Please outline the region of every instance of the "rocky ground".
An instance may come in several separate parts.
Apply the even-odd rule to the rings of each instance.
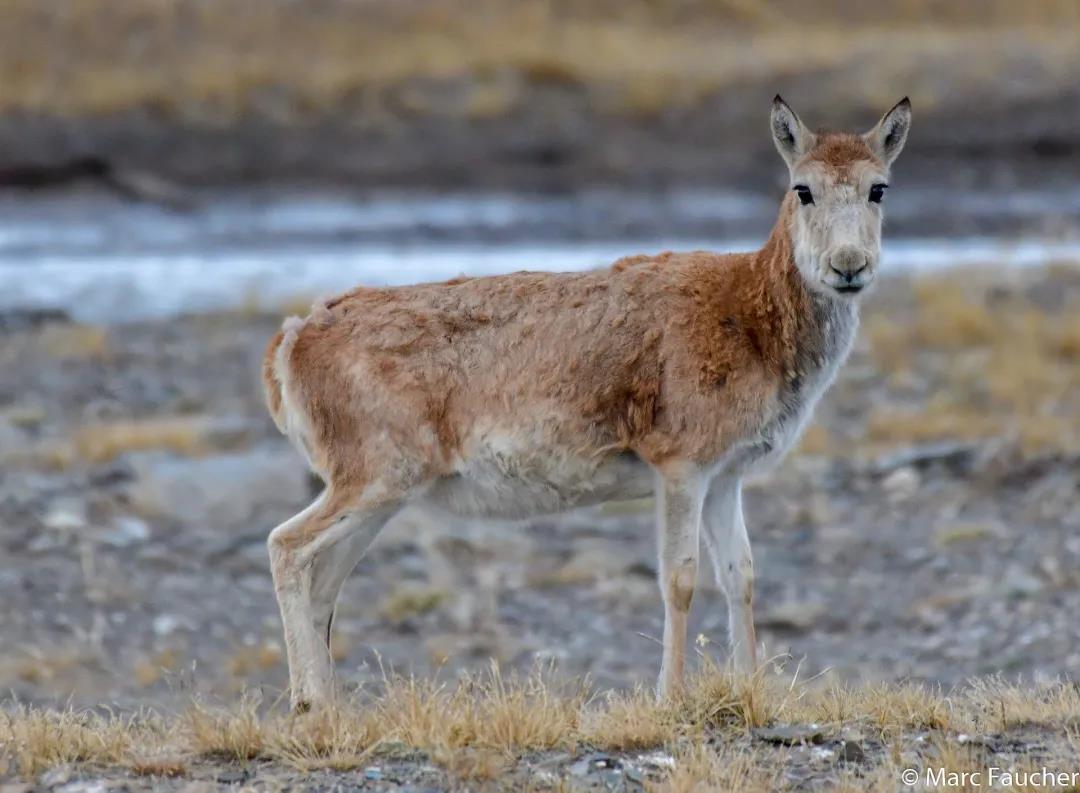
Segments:
[[[1080,675],[1080,447],[1076,438],[1080,382],[1080,277],[1074,265],[1008,275],[963,274],[884,282],[866,307],[860,343],[797,452],[777,470],[747,485],[746,509],[758,572],[756,612],[764,653],[801,675],[848,681],[913,680],[949,685],[994,672],[1030,683]],[[193,696],[227,702],[246,689],[273,703],[287,679],[264,541],[270,529],[309,502],[318,487],[264,414],[256,375],[261,352],[279,317],[240,312],[98,328],[66,323],[63,318],[11,313],[0,323],[0,638],[0,685],[21,703],[183,709]],[[425,676],[438,669],[447,681],[496,657],[507,670],[552,662],[560,676],[588,676],[600,690],[650,684],[659,666],[661,614],[650,503],[630,503],[517,525],[418,526],[406,515],[390,526],[347,584],[336,615],[334,649],[341,677],[350,687],[378,685],[388,669]],[[704,563],[691,626],[703,655],[723,659],[726,611]],[[319,787],[387,787],[377,779],[397,778],[406,789],[438,789],[445,780],[406,758],[401,767],[383,759],[367,782],[324,772]],[[628,762],[648,779],[648,761],[578,754],[539,757],[532,766],[577,764],[601,775]],[[174,786],[259,782],[259,763],[241,769],[209,765]],[[812,745],[834,752],[844,748],[838,732]],[[75,791],[59,778],[41,785]]]

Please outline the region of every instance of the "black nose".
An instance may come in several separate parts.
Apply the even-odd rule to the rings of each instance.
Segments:
[[[830,266],[830,269],[846,283],[851,283],[855,279],[856,273],[851,271],[844,271],[840,270],[835,267]]]
[[[868,265],[864,264],[855,270],[840,270],[830,264],[830,268],[836,275],[841,277],[847,283],[851,283],[858,276],[866,270]]]

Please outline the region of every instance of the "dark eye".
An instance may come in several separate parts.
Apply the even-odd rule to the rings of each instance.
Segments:
[[[875,203],[881,203],[888,185],[883,183],[873,184],[870,190],[869,197],[869,201]]]
[[[795,185],[793,188],[794,192],[798,195],[802,205],[809,205],[814,203],[813,196],[809,188],[805,185]]]

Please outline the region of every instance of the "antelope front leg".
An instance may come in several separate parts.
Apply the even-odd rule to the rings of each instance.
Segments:
[[[687,621],[698,570],[699,534],[702,506],[705,493],[705,481],[697,469],[687,466],[662,471],[658,497],[659,564],[660,585],[665,605],[665,620],[663,636],[663,657],[657,693],[664,699],[682,692],[685,661]]]
[[[729,639],[735,672],[750,674],[756,669],[756,641],[752,607],[754,574],[751,551],[743,515],[741,499],[741,483],[739,479],[721,474],[714,479],[710,486],[704,509],[704,534],[719,586],[724,592],[728,603],[729,619]]]

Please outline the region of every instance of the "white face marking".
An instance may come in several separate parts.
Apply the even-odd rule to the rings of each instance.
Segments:
[[[857,295],[874,280],[880,256],[882,220],[881,202],[873,200],[887,183],[887,172],[877,163],[867,160],[855,162],[841,169],[828,166],[820,162],[796,163],[791,170],[791,185],[796,194],[791,230],[796,264],[810,287],[829,294]]]
[[[903,148],[911,122],[911,104],[906,97],[887,112],[873,129],[861,136],[815,133],[808,129],[780,96],[776,96],[770,116],[770,127],[774,144],[789,168],[792,189],[798,194],[791,230],[797,266],[811,288],[825,294],[852,295],[859,293],[873,280],[880,255],[881,219],[880,200],[887,186],[888,168]]]

